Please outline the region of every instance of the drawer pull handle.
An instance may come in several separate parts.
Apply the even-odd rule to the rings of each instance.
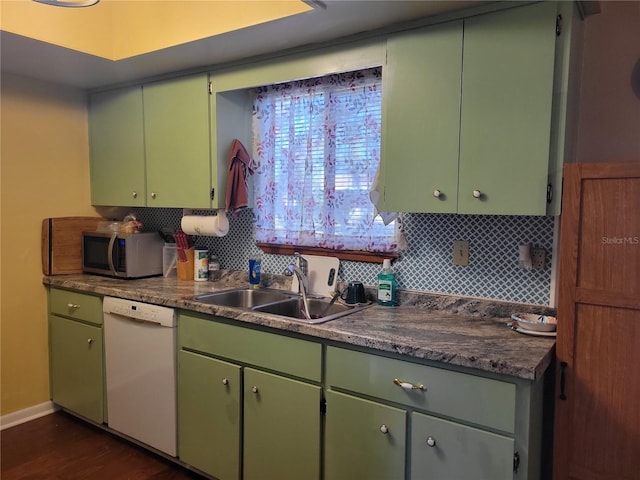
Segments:
[[[257,386],[253,386],[252,389],[251,389],[254,394],[257,394],[259,391]]]
[[[441,191],[437,189],[436,188],[433,192],[433,196],[436,198],[439,198],[441,195]]]
[[[93,339],[92,338],[88,338],[87,341],[87,342],[90,346],[93,342]]]
[[[71,303],[68,303],[67,306],[69,309],[76,309],[80,308],[80,305]]]
[[[426,444],[430,447],[435,447],[436,445],[436,441],[433,437],[429,436],[426,441]]]
[[[222,380],[222,384],[226,386],[229,383],[227,378],[223,378]]]
[[[380,426],[380,432],[384,434],[387,434],[388,432],[389,431],[387,426],[383,424],[383,425]]]
[[[404,382],[396,378],[393,382],[396,385],[404,389],[405,390],[415,390],[426,391],[426,387],[422,384],[413,384],[408,382]]]

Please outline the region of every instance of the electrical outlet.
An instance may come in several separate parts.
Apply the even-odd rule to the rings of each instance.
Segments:
[[[546,260],[546,253],[545,249],[541,248],[537,248],[533,247],[535,248],[531,248],[531,252],[532,268],[535,269],[544,269]]]
[[[454,242],[453,255],[453,264],[461,266],[467,266],[469,259],[469,242],[466,240],[458,240]]]

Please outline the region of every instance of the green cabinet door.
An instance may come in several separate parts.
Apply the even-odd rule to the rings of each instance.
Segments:
[[[243,480],[320,480],[320,409],[321,387],[245,367],[244,376],[244,433]]]
[[[147,207],[210,208],[211,202],[211,169],[209,135],[209,116],[208,77],[206,73],[147,84],[143,85],[144,123],[147,175]]]
[[[383,105],[382,176],[384,187],[383,210],[389,211],[455,213],[457,208],[457,197],[461,82],[462,68],[462,22],[454,22],[439,26],[405,33],[389,38],[387,45],[387,65],[383,72]]]
[[[130,206],[144,206],[146,199],[142,88],[135,86],[94,94],[89,99],[90,170],[91,186],[91,200],[93,205]]]
[[[411,438],[411,478],[416,480],[423,479],[452,480],[468,479],[481,480],[513,480],[514,439],[414,412],[411,416],[412,427]]]
[[[464,21],[464,56],[462,86],[458,212],[472,214],[545,215],[549,158],[555,46],[556,2],[542,2],[537,4],[474,17]]]
[[[406,412],[402,410],[370,401],[331,391],[326,391],[325,457],[324,470],[326,480],[346,480],[361,479],[374,480],[405,479],[405,452]]]
[[[180,460],[220,480],[238,480],[240,476],[241,408],[241,370],[239,366],[187,351],[181,350],[178,354],[178,448]]]
[[[51,315],[50,320],[50,350],[51,394],[53,402],[79,415],[98,423],[104,423],[104,400],[103,335],[102,328]]]

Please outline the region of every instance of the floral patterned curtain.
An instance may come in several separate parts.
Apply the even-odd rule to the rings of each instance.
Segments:
[[[386,225],[376,216],[368,195],[379,165],[381,129],[381,67],[257,88],[254,92],[253,137],[253,157],[258,165],[255,177],[256,241],[265,243],[386,252],[396,250],[396,225]]]

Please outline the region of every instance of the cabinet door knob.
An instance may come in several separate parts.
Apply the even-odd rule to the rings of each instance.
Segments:
[[[436,188],[433,192],[433,196],[436,198],[439,198],[441,195],[441,191],[437,189]]]
[[[429,436],[426,441],[426,444],[430,447],[435,447],[436,445],[436,441],[433,437]]]
[[[137,192],[134,191],[132,194],[133,199],[134,198],[137,198],[138,195]]]
[[[68,303],[67,306],[70,309],[74,309],[74,310],[79,308],[80,306],[77,304]]]
[[[480,198],[482,196],[482,192],[479,190],[474,190],[473,193],[473,197],[476,198]]]
[[[414,384],[407,382],[405,382],[396,378],[393,381],[394,384],[404,389],[405,390],[417,390],[426,391],[426,387],[422,384]]]
[[[92,338],[88,338],[87,341],[87,342],[90,346],[93,342],[93,339]]]
[[[157,193],[153,192],[151,194],[152,199],[155,199],[157,195],[155,194]]]
[[[257,386],[253,386],[252,389],[251,389],[254,394],[257,394],[258,392],[259,391]]]
[[[223,378],[222,380],[222,384],[226,386],[226,384],[227,386],[229,382],[227,378]]]
[[[384,434],[387,434],[388,432],[388,427],[384,424],[380,426],[380,432]]]

